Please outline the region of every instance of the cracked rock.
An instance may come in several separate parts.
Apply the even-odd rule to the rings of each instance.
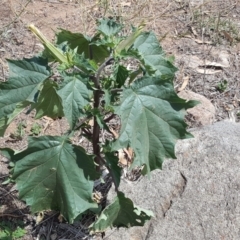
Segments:
[[[144,239],[153,240],[170,240],[192,239],[196,240],[211,239],[240,239],[240,144],[240,124],[228,122],[222,122],[202,128],[194,129],[191,131],[195,138],[177,142],[176,150],[177,160],[169,160],[165,161],[162,171],[158,170],[153,172],[150,179],[146,177],[141,179],[137,184],[122,182],[120,186],[120,190],[125,192],[126,196],[132,199],[135,204],[143,208],[148,209],[153,211],[156,216],[143,227],[135,227],[128,229],[121,228],[118,230],[107,230],[104,239],[109,240],[140,240]],[[114,189],[111,189],[109,196],[109,201],[115,196]]]

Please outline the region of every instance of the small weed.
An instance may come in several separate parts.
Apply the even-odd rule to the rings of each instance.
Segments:
[[[21,221],[17,221],[16,223],[12,223],[8,221],[2,221],[0,224],[0,239],[3,240],[13,240],[18,239],[22,237],[26,234],[26,230],[23,227],[23,222]]]
[[[228,84],[227,80],[225,80],[221,81],[217,86],[216,89],[220,92],[224,92],[227,88]]]
[[[30,132],[31,130],[31,135],[39,135],[41,132],[42,128],[40,124],[36,123],[35,122],[32,126]]]
[[[15,139],[19,140],[23,140],[22,139],[25,134],[26,122],[22,121],[24,122],[20,122],[17,127],[16,131],[12,134],[10,136]]]
[[[12,178],[12,176],[15,164],[13,161],[10,161],[8,165],[9,173],[9,174],[5,180],[0,184],[5,185],[6,185],[10,183],[14,183],[15,182]]]

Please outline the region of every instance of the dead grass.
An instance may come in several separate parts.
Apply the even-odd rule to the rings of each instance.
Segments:
[[[64,28],[73,31],[92,35],[95,28],[96,19],[104,17],[115,17],[128,25],[137,25],[144,21],[147,29],[155,32],[167,54],[175,56],[175,63],[179,69],[175,81],[176,89],[180,87],[187,76],[189,80],[185,89],[194,91],[210,99],[216,109],[216,121],[227,119],[231,115],[237,122],[240,114],[240,96],[239,92],[240,84],[240,45],[239,41],[240,25],[240,2],[231,0],[127,0],[123,1],[117,0],[61,0],[51,0],[47,1],[35,0],[2,0],[0,14],[0,81],[7,81],[8,69],[5,58],[13,59],[32,56],[41,49],[36,40],[28,31],[26,25],[33,22],[48,38],[52,39],[57,28]],[[45,222],[37,228],[32,228],[34,221],[25,205],[23,218],[28,228],[28,234],[25,239],[33,239],[40,231],[54,239],[54,234],[69,231],[69,239],[79,234],[79,226],[71,226],[64,223],[59,224],[56,215],[47,214]],[[13,204],[17,200],[17,191],[10,192],[12,185],[6,187],[0,185],[1,194],[9,193],[9,199],[0,199],[0,204],[5,207],[4,213],[14,213],[21,217],[22,209]],[[7,132],[5,138],[0,138],[0,145],[25,147],[26,141],[9,142],[9,134],[15,130],[19,121],[26,120],[22,114],[10,127]],[[64,122],[60,120],[50,124],[48,130],[50,134],[61,134],[66,126]],[[0,184],[8,174],[8,164],[4,158],[0,157]],[[228,67],[218,67],[205,64],[209,61],[222,64],[223,58]],[[218,84],[227,80],[227,86],[225,91],[221,92],[217,89]],[[10,221],[15,221],[14,217],[1,217],[2,209],[1,207],[0,218]],[[33,121],[30,117],[27,124],[32,125]],[[40,124],[45,127],[47,123],[41,120]],[[217,73],[206,74],[209,69]],[[199,67],[203,69],[203,73],[199,73]],[[194,122],[189,122],[194,128]],[[200,61],[203,66],[199,66]]]

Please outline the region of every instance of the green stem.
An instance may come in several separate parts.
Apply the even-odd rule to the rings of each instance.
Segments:
[[[92,137],[93,148],[93,152],[96,157],[95,156],[95,161],[98,166],[97,167],[97,171],[100,171],[100,160],[99,162],[100,150],[99,141],[100,129],[99,125],[98,125],[96,116],[94,116],[93,134]],[[100,95],[99,90],[95,90],[94,93],[94,108],[98,108],[99,107],[100,99]]]

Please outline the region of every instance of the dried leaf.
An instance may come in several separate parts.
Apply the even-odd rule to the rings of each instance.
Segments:
[[[210,44],[211,46],[212,42],[210,41],[206,41],[198,39],[194,39],[195,42],[199,44]]]
[[[231,43],[233,42],[233,38],[231,36],[227,31],[223,30],[224,31],[221,31],[226,39]]]
[[[237,53],[240,53],[240,42],[236,44],[235,49]]]
[[[188,38],[189,38],[193,40],[197,43],[202,44],[210,44],[211,46],[212,42],[210,41],[206,41],[194,38],[190,35],[186,35],[183,37]]]
[[[42,211],[38,213],[36,219],[36,224],[38,225],[44,218],[44,211],[43,213]]]
[[[110,128],[109,129],[113,135],[115,139],[117,139],[119,135],[114,129]]]
[[[97,191],[93,193],[93,200],[97,203],[99,204],[101,202],[103,198],[102,193],[98,191]]]
[[[179,92],[183,91],[186,87],[189,81],[190,77],[189,76],[185,76],[184,78],[183,76],[183,81],[182,86],[178,89],[178,93]]]
[[[131,6],[131,2],[122,2],[118,4],[121,5],[123,7],[130,7]]]
[[[133,159],[134,153],[132,148],[126,148],[118,150],[118,157],[119,161],[122,165],[127,166],[132,163]],[[114,136],[116,140],[119,136],[119,135],[116,131],[111,128],[109,128],[113,135],[114,135]]]
[[[64,219],[62,214],[59,214],[58,219],[60,223],[62,223]]]
[[[187,34],[187,35],[182,36],[185,38],[195,39],[192,37],[192,36]],[[176,29],[176,31],[177,31],[177,30]]]
[[[123,149],[119,149],[121,150],[118,150],[118,154],[119,162],[120,163],[124,166],[127,166],[128,165],[128,161],[125,156],[125,153]]]
[[[232,103],[236,109],[239,105],[238,102],[234,100],[233,102],[232,100]]]
[[[195,29],[191,26],[190,25],[190,29],[194,35],[195,36],[197,36],[198,35]]]
[[[90,119],[88,123],[88,126],[89,124],[92,128],[94,125],[94,119]]]
[[[132,161],[133,159],[134,153],[133,149],[129,147],[128,149],[124,148],[124,150],[127,155],[129,161]]]
[[[226,65],[221,63],[208,61],[205,61],[205,63],[199,66],[201,67],[205,67],[203,66],[208,67],[212,67],[215,68],[213,67],[218,68],[225,68],[229,67],[226,63]]]
[[[209,74],[207,75],[219,73],[223,70],[210,69],[206,68],[198,68],[195,70],[199,73],[204,74]]]
[[[230,67],[229,58],[229,53],[228,55],[227,51],[221,51],[218,55],[218,56],[221,61],[221,62],[224,66],[225,67]]]

